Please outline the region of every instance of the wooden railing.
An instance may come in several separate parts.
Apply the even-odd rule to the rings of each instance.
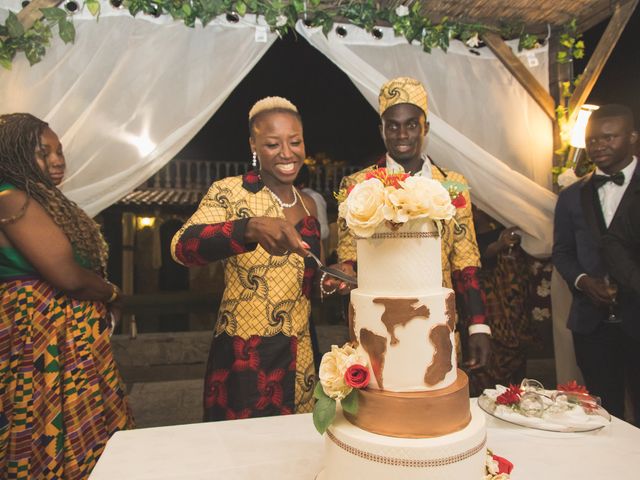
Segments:
[[[164,167],[146,182],[146,188],[187,189],[198,190],[206,190],[212,182],[220,179],[245,173],[251,166],[248,162],[215,162],[203,160],[174,160]],[[329,198],[338,190],[341,179],[361,168],[357,166],[317,166],[311,174],[309,187]]]

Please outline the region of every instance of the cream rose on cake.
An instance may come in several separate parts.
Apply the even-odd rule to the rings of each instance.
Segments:
[[[456,209],[451,202],[451,198],[449,192],[444,188],[440,182],[426,177],[415,176],[408,178],[401,183],[403,189],[409,192],[415,202],[416,208],[411,218],[430,218],[434,220],[448,220],[454,216]]]
[[[345,200],[340,204],[339,211],[339,215],[346,220],[348,225],[357,236],[368,237],[372,235],[378,225],[384,221],[383,208],[385,204],[385,188],[383,183],[377,178],[372,178],[355,185]]]
[[[347,344],[341,348],[333,344],[331,351],[327,353],[323,356],[319,370],[319,374],[320,382],[325,393],[328,397],[338,400],[342,400],[351,392],[353,387],[347,384],[345,374],[350,367],[357,364],[366,366],[367,362],[354,348]]]
[[[332,345],[331,351],[323,355],[319,370],[319,381],[314,388],[314,397],[316,401],[313,412],[314,425],[319,432],[323,433],[333,420],[336,414],[336,401],[340,402],[343,410],[355,414],[358,407],[357,389],[365,388],[369,382],[368,360],[349,344],[340,347]]]
[[[420,206],[415,200],[411,192],[402,188],[398,189],[391,187],[386,187],[385,192],[385,202],[383,210],[384,219],[397,224],[402,224],[411,219],[414,212],[418,210]]]

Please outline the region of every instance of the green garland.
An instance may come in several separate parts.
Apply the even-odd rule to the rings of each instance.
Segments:
[[[446,51],[452,39],[458,39],[475,47],[484,31],[498,31],[505,39],[519,38],[519,49],[531,49],[538,45],[538,37],[525,33],[523,25],[496,28],[481,24],[458,22],[446,18],[437,24],[421,14],[421,2],[414,2],[410,7],[400,6],[394,9],[383,6],[375,0],[339,2],[335,4],[321,4],[320,0],[215,0],[122,0],[122,5],[133,17],[141,13],[155,16],[168,15],[190,27],[194,27],[197,21],[206,25],[219,15],[227,13],[243,16],[249,13],[263,16],[272,31],[282,35],[293,29],[298,19],[303,19],[308,27],[321,27],[325,36],[331,31],[337,21],[351,23],[371,33],[381,35],[376,30],[377,25],[392,25],[395,34],[406,38],[408,42],[418,41],[426,53],[437,47]],[[17,52],[23,52],[32,65],[39,62],[44,56],[56,26],[61,39],[66,43],[74,42],[75,30],[67,11],[61,8],[42,9],[44,17],[25,31],[14,13],[10,13],[4,25],[0,24],[0,64],[9,70]],[[580,47],[568,28],[566,42],[568,50],[565,58],[577,57]],[[84,4],[93,16],[100,17],[100,4],[98,0],[85,0]]]
[[[560,139],[560,146],[554,153],[561,158],[557,166],[552,167],[552,180],[554,185],[557,185],[558,176],[568,169],[574,167],[570,163],[569,155],[571,150],[569,145],[570,133],[570,119],[574,113],[568,109],[570,99],[575,89],[579,84],[581,80],[580,74],[574,80],[561,83],[561,91],[559,104],[556,108],[556,118],[558,126]],[[561,48],[557,53],[556,58],[559,63],[568,63],[575,59],[580,59],[584,57],[584,43],[581,39],[583,35],[578,33],[577,28],[576,21],[572,19],[564,28],[559,40]],[[581,168],[588,169],[590,165],[582,165]],[[577,172],[581,175],[587,171]]]

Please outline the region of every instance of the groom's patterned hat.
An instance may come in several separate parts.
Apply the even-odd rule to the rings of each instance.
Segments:
[[[399,77],[390,80],[381,87],[379,98],[379,113],[381,115],[389,108],[395,105],[405,103],[413,104],[419,108],[427,115],[427,94],[425,89],[421,82],[413,78],[407,77]]]

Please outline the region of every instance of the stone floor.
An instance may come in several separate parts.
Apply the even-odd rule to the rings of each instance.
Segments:
[[[115,356],[124,380],[127,385],[131,404],[138,428],[154,427],[199,422],[202,416],[203,379],[207,355],[211,338],[210,332],[184,332],[180,333],[144,334],[132,339],[125,336],[114,336],[112,342]],[[527,377],[538,379],[545,385],[555,385],[555,366],[552,358],[530,358],[527,367]],[[331,344],[342,344],[346,340],[347,332],[345,327],[325,325],[317,327],[321,351],[327,351]]]

